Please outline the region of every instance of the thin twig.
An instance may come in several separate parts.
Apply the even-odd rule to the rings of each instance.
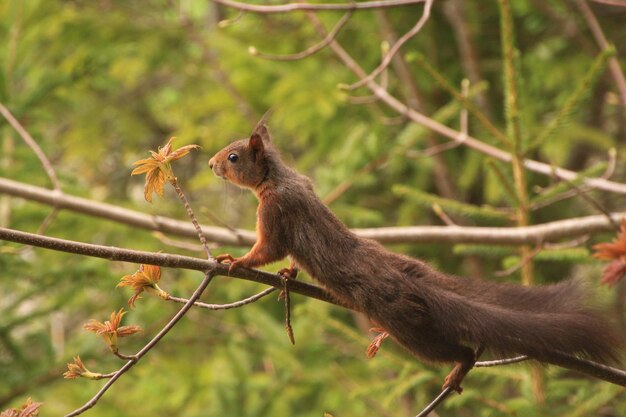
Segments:
[[[496,360],[486,361],[480,361],[475,363],[473,367],[490,367],[506,365],[520,362],[529,360],[533,359],[525,355],[521,355],[516,357]]]
[[[544,246],[540,243],[535,249],[525,254],[520,261],[511,267],[504,270],[499,270],[494,272],[493,275],[496,277],[503,277],[508,276],[518,271],[523,268],[527,265],[542,251]]]
[[[620,230],[619,222],[613,219],[611,215],[601,204],[575,184],[571,180],[561,178],[560,180],[564,182],[567,186],[574,190],[577,194],[593,207],[599,211],[604,214],[604,215],[612,225],[615,230]]]
[[[98,401],[118,379],[137,363],[146,354],[169,332],[188,311],[199,298],[210,283],[213,277],[212,272],[206,272],[203,280],[193,293],[189,300],[159,332],[136,354],[134,359],[130,360],[116,372],[98,392],[88,401],[81,407],[64,416],[66,417],[73,417],[81,414],[95,406]]]
[[[304,3],[290,3],[282,5],[261,5],[251,4],[230,0],[212,0],[216,3],[232,8],[240,10],[264,14],[273,13],[283,13],[295,11],[321,11],[356,10],[375,9],[404,6],[422,3],[427,0],[382,0],[346,3],[322,3],[318,4]]]
[[[416,150],[411,150],[406,153],[406,156],[410,158],[429,158],[462,145],[463,141],[455,141],[454,140],[436,145],[420,151]]]
[[[136,355],[127,355],[123,354],[118,351],[114,351],[113,353],[119,358],[123,360],[132,361],[137,361],[138,359]]]
[[[290,297],[289,284],[290,279],[287,277],[283,277],[283,289],[281,294],[284,298],[285,308],[285,328],[287,332],[290,342],[295,346],[295,339],[293,329],[291,325]]]
[[[433,212],[448,226],[456,226],[455,222],[448,215],[441,206],[440,204],[434,203],[432,207]]]
[[[271,287],[264,290],[259,293],[244,299],[234,302],[226,304],[209,304],[197,301],[194,303],[194,307],[204,308],[211,310],[224,310],[242,307],[242,306],[250,304],[262,298],[275,291],[276,291],[276,287]],[[166,300],[181,303],[185,303],[189,301],[188,299],[172,296],[170,295]]]
[[[312,46],[298,53],[283,55],[279,55],[264,53],[259,51],[254,47],[249,47],[249,54],[265,59],[279,61],[291,61],[300,60],[315,54],[323,49],[331,43],[337,36],[341,30],[350,19],[354,11],[353,9],[345,13],[329,33],[325,36],[323,40]]]
[[[390,49],[388,53],[384,57],[381,62],[380,65],[369,74],[358,81],[347,87],[350,91],[363,86],[373,80],[387,68],[391,62],[393,58],[398,52],[402,46],[412,38],[418,34],[429,18],[433,0],[425,0],[424,9],[421,17],[412,28],[401,37],[398,40]]]
[[[437,407],[446,399],[447,399],[452,392],[454,392],[454,388],[450,387],[447,387],[442,390],[440,394],[419,413],[416,417],[425,417]],[[477,359],[482,354],[484,350],[484,346],[479,346],[475,352],[475,359]],[[473,361],[472,367],[476,366],[476,360]]]
[[[614,6],[622,7],[626,7],[626,2],[623,0],[591,0],[596,3]]]
[[[578,7],[590,28],[597,43],[602,50],[606,50],[610,47],[609,43],[604,34],[603,30],[593,12],[585,0],[576,0],[577,7]],[[626,106],[626,79],[621,69],[619,61],[616,56],[609,57],[609,66],[611,74],[619,92],[620,100],[623,106]]]
[[[116,371],[114,372],[113,372],[105,374],[93,374],[90,378],[90,379],[95,380],[107,379],[112,378],[120,371]]]
[[[460,132],[463,137],[459,140],[455,140],[430,147],[422,151],[411,151],[407,152],[407,156],[414,157],[431,157],[438,154],[455,148],[461,146],[468,134],[468,110],[466,106],[462,106],[460,113]],[[463,103],[469,98],[469,80],[464,79],[461,86],[461,96]]]
[[[151,234],[156,238],[162,243],[173,247],[190,251],[195,252],[203,252],[203,248],[202,245],[187,242],[178,240],[172,239],[160,231],[156,231]]]
[[[219,28],[224,28],[235,24],[236,23],[243,17],[244,13],[243,11],[239,11],[239,13],[233,18],[228,19],[224,19],[218,22],[218,24],[217,24]]]
[[[26,144],[36,155],[49,178],[53,186],[54,192],[58,193],[62,193],[61,187],[55,170],[51,163],[39,145],[22,125],[4,105],[0,102],[0,112],[15,130]],[[53,206],[53,210],[46,216],[37,230],[37,234],[43,234],[48,227],[57,216],[59,209],[57,206]]]
[[[448,387],[443,389],[441,393],[430,403],[418,414],[414,417],[425,417],[443,402],[450,394],[454,392],[453,388]]]
[[[199,239],[209,260],[214,260],[211,251],[208,246],[206,238],[185,195],[182,190],[179,186],[177,182],[176,178],[170,179],[170,183],[174,188],[179,198],[183,203],[189,217],[197,233]]]
[[[55,190],[61,191],[61,186],[55,171],[47,157],[41,148],[37,143],[21,124],[4,105],[0,102],[0,112],[9,123],[13,127],[23,140],[33,151],[39,160],[42,166],[50,179]]]
[[[561,201],[574,197],[578,195],[578,191],[571,189],[555,196],[544,201],[541,201],[530,206],[530,210],[537,210]],[[615,148],[611,148],[608,152],[608,163],[604,173],[598,178],[609,179],[615,172],[617,157],[617,153]],[[585,193],[593,190],[594,186],[584,185],[578,188]],[[542,192],[541,188],[538,192]]]

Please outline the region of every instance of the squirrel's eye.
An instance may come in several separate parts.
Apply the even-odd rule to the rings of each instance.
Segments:
[[[237,154],[233,153],[231,153],[230,155],[229,153],[228,160],[232,163],[234,163],[238,161],[239,157]]]

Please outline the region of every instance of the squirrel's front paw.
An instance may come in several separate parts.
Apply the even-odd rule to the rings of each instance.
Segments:
[[[297,276],[299,271],[297,267],[293,266],[294,267],[284,268],[281,269],[276,273],[286,279],[296,279]]]
[[[219,263],[224,263],[229,264],[229,274],[235,268],[241,264],[240,259],[241,258],[235,258],[233,257],[229,254],[223,254],[216,257],[216,261]]]
[[[233,258],[230,254],[221,254],[223,255],[219,255],[215,258],[218,263],[228,263],[232,264],[237,259]]]

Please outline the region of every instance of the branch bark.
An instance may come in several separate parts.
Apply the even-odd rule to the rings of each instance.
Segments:
[[[214,261],[191,257],[165,253],[155,253],[86,243],[38,235],[6,228],[0,228],[0,240],[4,240],[64,252],[106,259],[113,261],[120,261],[138,264],[147,264],[173,268],[180,268],[201,271],[209,271],[215,275],[224,275],[265,284],[279,289],[283,289],[283,280],[281,276],[251,269],[237,268],[229,275],[229,265],[221,264]],[[323,301],[339,305],[341,304],[333,300],[322,288],[299,281],[292,281],[289,287],[290,291]]]
[[[143,263],[167,267],[188,269],[202,271],[206,276],[223,275],[266,284],[279,289],[283,287],[284,281],[280,275],[267,273],[262,271],[242,268],[237,268],[229,275],[228,266],[213,261],[185,256],[163,253],[154,253],[85,243],[43,236],[5,228],[0,228],[0,240],[5,240],[65,252],[101,258],[111,260],[135,263]],[[550,360],[552,364],[581,372],[612,383],[626,387],[626,372],[590,361],[555,352],[555,360]],[[348,308],[335,300],[324,290],[317,286],[293,280],[289,284],[289,291]],[[134,361],[130,361],[117,372],[124,372],[134,365]],[[185,307],[191,308],[197,298],[195,292]],[[145,354],[144,349],[149,350],[148,345],[136,355]],[[182,308],[179,314],[185,314]],[[203,291],[200,286],[197,291]]]
[[[304,3],[291,3],[280,5],[259,5],[251,4],[230,0],[215,0],[213,2],[238,10],[264,14],[279,13],[285,13],[295,11],[322,11],[355,10],[376,9],[412,5],[425,2],[425,0],[385,0],[358,2],[338,3],[322,3],[318,4]]]
[[[574,238],[589,234],[613,231],[612,224],[605,215],[593,215],[522,227],[474,227],[452,226],[412,226],[351,229],[358,236],[375,240],[385,244],[424,243],[461,243],[517,245],[545,243]],[[144,229],[163,232],[178,236],[194,238],[198,236],[196,230],[190,223],[166,217],[147,214],[109,204],[78,197],[0,177],[0,194],[4,193],[17,197],[50,205]],[[255,231],[238,229],[234,230],[218,227],[201,225],[203,232],[208,240],[229,246],[252,246],[256,239]],[[612,213],[610,218],[619,223],[626,213]]]

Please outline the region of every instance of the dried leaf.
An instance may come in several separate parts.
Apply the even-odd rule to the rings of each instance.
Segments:
[[[146,174],[146,178],[144,190],[144,197],[148,202],[152,202],[152,196],[155,191],[161,198],[163,195],[163,188],[166,181],[175,177],[171,168],[171,162],[178,160],[188,154],[191,150],[200,148],[198,145],[187,145],[172,151],[172,141],[176,138],[172,137],[168,141],[164,147],[159,147],[158,152],[150,151],[151,158],[141,159],[133,163],[137,167],[130,173],[133,175]]]

